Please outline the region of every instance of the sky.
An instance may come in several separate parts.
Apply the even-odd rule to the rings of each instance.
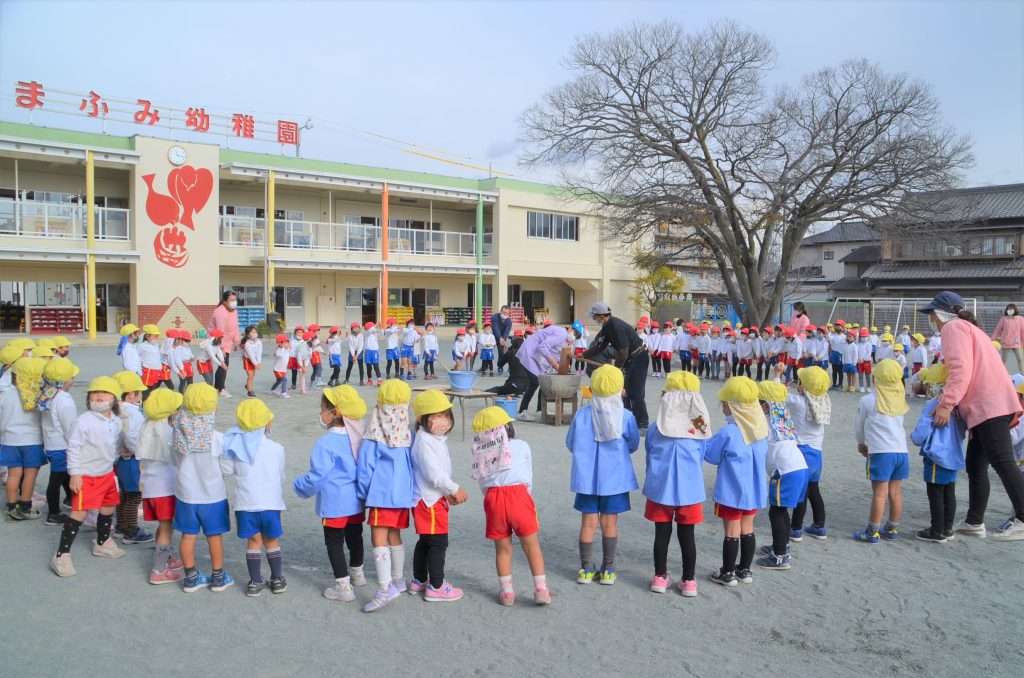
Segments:
[[[482,178],[487,167],[524,179],[548,179],[555,174],[520,166],[519,114],[551,88],[573,77],[562,65],[577,35],[608,32],[636,21],[676,20],[697,31],[718,19],[731,19],[761,32],[775,43],[780,57],[772,82],[796,84],[802,75],[849,58],[866,58],[890,72],[904,72],[933,84],[947,123],[973,140],[976,165],[965,177],[966,186],[1024,182],[1024,4],[1018,1],[902,2],[820,0],[816,2],[307,2],[209,1],[205,2],[0,0],[0,120],[28,123],[28,114],[14,104],[15,82],[32,80],[82,96],[91,90],[109,97],[255,114],[258,119],[312,120],[312,129],[302,132],[302,157]],[[34,124],[101,132],[100,122],[75,111],[59,114],[42,109],[34,114]],[[142,133],[198,141],[203,135],[108,121],[106,132],[121,135]],[[230,147],[253,151],[295,153],[272,142],[233,140]],[[413,155],[409,150],[448,159],[458,165]]]

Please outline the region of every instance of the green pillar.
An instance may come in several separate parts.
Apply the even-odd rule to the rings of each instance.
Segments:
[[[479,329],[486,320],[482,317],[483,290],[483,271],[482,273],[484,230],[483,222],[484,214],[484,205],[482,195],[478,195],[478,199],[476,207],[476,256],[477,270],[475,286],[475,313]]]

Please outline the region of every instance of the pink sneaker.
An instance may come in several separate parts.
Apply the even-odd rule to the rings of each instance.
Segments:
[[[156,572],[151,570],[149,574],[149,584],[156,585],[179,582],[183,576],[182,571],[169,568],[171,567],[167,567],[161,572]]]
[[[184,568],[183,561],[179,558],[173,556],[168,559],[167,568],[171,570],[182,571]]]
[[[662,576],[655,575],[650,585],[650,591],[657,593],[665,593],[670,586],[671,583],[669,574]]]
[[[428,584],[426,589],[425,598],[426,602],[455,602],[463,597],[463,590],[453,586],[446,580],[445,580],[440,588],[436,589]]]
[[[540,605],[549,605],[551,602],[551,592],[546,588],[544,589],[536,589],[534,595],[534,600],[535,604]]]
[[[697,597],[697,584],[695,580],[679,581],[678,587],[683,597]]]
[[[507,592],[501,591],[499,594],[499,600],[502,606],[511,607],[515,605],[516,595],[514,591]]]
[[[414,578],[411,578],[408,582],[407,591],[410,595],[414,595],[422,593],[426,590],[427,586],[425,583],[420,582]]]

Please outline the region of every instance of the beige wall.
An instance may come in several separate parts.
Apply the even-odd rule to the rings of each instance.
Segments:
[[[838,280],[844,276],[844,264],[839,261],[856,249],[870,243],[864,242],[855,243],[828,243],[801,247],[798,252],[794,266],[797,268],[802,267],[821,266],[824,280],[833,281]],[[834,258],[828,261],[824,260],[824,254],[826,250],[833,252]]]
[[[21,160],[19,164],[17,182],[19,190],[60,192],[65,193],[85,193],[85,165],[64,164],[58,165],[55,172],[51,165]],[[130,190],[129,181],[129,172],[102,168],[96,168],[95,192],[98,196],[128,198]],[[9,158],[2,158],[0,162],[0,187],[14,189],[15,185],[14,160]]]

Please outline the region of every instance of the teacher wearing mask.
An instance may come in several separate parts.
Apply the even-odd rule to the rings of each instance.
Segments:
[[[217,329],[222,331],[221,348],[224,355],[224,366],[217,368],[214,378],[214,385],[220,395],[224,397],[232,397],[225,387],[225,384],[231,351],[239,341],[239,329],[237,311],[237,296],[232,290],[225,290],[222,295],[222,301],[213,312],[208,327],[208,331]]]
[[[794,331],[796,337],[803,337],[806,330],[810,323],[809,317],[806,314],[805,306],[803,302],[798,301],[793,304],[793,314],[790,320],[788,327]]]
[[[1001,342],[1001,358],[1005,365],[1008,353],[1014,353],[1018,373],[1024,373],[1024,322],[1024,318],[1020,314],[1016,304],[1010,303],[1006,308],[1003,315],[998,322],[992,337],[994,341]]]
[[[988,470],[990,465],[995,469],[1013,506],[1014,516],[992,535],[993,540],[1024,540],[1024,478],[1013,457],[1010,430],[1020,417],[1022,411],[1011,380],[988,336],[980,328],[974,315],[963,307],[963,299],[953,291],[943,291],[919,311],[927,314],[932,327],[941,332],[943,355],[948,371],[948,378],[934,414],[934,426],[946,426],[955,408],[970,430],[966,454],[966,469],[969,481],[969,504],[966,519],[955,528],[958,533],[979,537],[986,536],[984,517],[990,493]]]
[[[591,317],[601,325],[601,329],[591,346],[584,352],[583,357],[589,360],[609,347],[616,353],[612,364],[623,370],[625,385],[624,407],[631,411],[636,419],[641,435],[645,434],[649,421],[645,398],[646,384],[650,358],[640,337],[630,324],[612,315],[609,305],[601,300],[592,306]]]
[[[491,319],[492,331],[496,341],[496,357],[498,365],[498,375],[500,376],[504,374],[502,359],[503,354],[509,347],[512,335],[512,321],[510,315],[510,310],[508,305],[503,305],[498,312],[493,314]]]

